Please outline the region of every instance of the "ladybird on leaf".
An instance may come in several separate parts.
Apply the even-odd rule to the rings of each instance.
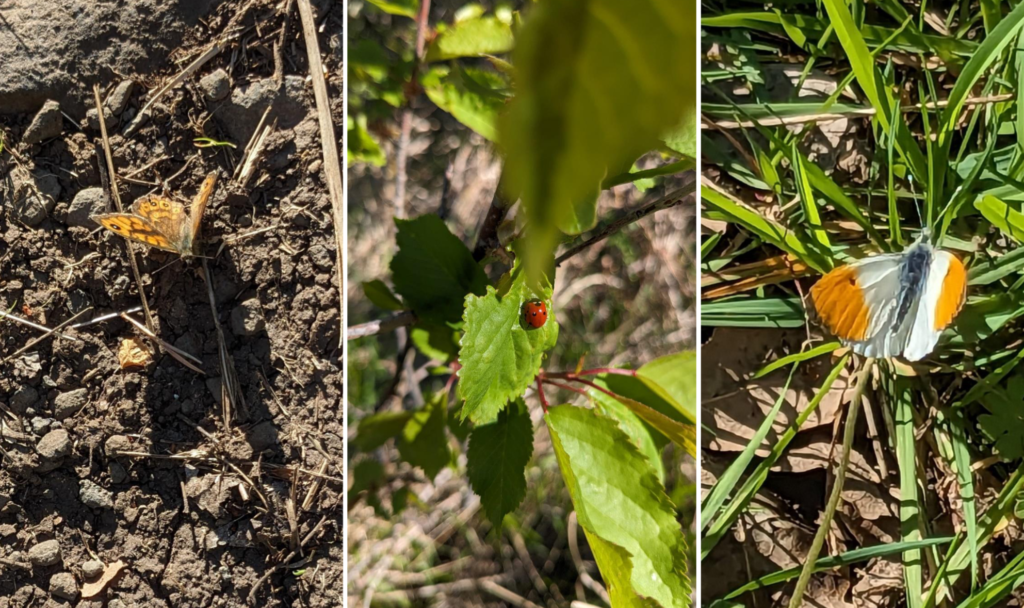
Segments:
[[[544,302],[536,299],[528,301],[524,304],[522,309],[524,319],[527,325],[532,328],[541,328],[546,322],[548,317],[548,313]]]

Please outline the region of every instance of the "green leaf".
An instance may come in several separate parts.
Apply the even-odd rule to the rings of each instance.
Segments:
[[[658,476],[659,481],[664,484],[665,478],[664,464],[661,455],[661,449],[664,444],[664,440],[658,441],[661,437],[636,414],[618,400],[598,390],[592,390],[588,392],[596,407],[606,416],[617,421],[620,429],[627,435],[642,454],[646,456],[651,466]]]
[[[447,393],[443,392],[434,396],[408,420],[397,443],[402,458],[411,464],[422,468],[429,479],[433,479],[442,468],[451,461],[446,432],[447,422]]]
[[[679,59],[693,56],[696,46],[695,0],[664,1],[660,0],[552,0],[534,4],[517,38],[513,61],[516,67],[516,95],[500,122],[500,138],[506,153],[506,184],[511,198],[521,198],[530,224],[531,243],[526,267],[535,276],[558,242],[558,226],[565,225],[573,213],[573,204],[595,193],[604,178],[617,169],[629,167],[638,156],[658,146],[659,137],[685,120],[695,121],[696,62]]]
[[[415,413],[411,411],[399,411],[397,412],[383,412],[370,415],[359,422],[356,435],[351,443],[361,451],[371,451],[381,446],[388,440],[399,435]]]
[[[482,505],[489,520],[499,527],[505,515],[515,509],[525,496],[526,488],[525,470],[533,451],[533,429],[528,410],[521,399],[516,399],[510,407],[504,409],[495,423],[475,426],[470,435],[467,453],[467,472],[473,491],[480,496]]]
[[[975,202],[974,206],[986,219],[1001,231],[1019,242],[1024,242],[1024,214],[1006,204],[994,196],[986,195],[980,200]]]
[[[349,165],[364,163],[379,167],[384,166],[387,159],[378,143],[366,128],[366,115],[349,116],[347,122],[347,160]]]
[[[374,489],[382,482],[385,476],[385,472],[382,464],[374,458],[366,458],[359,461],[353,468],[350,476],[351,484],[347,492],[349,504],[353,504],[358,498],[358,496],[361,492]]]
[[[536,294],[525,286],[525,273],[518,272],[508,292],[500,298],[495,288],[489,287],[485,296],[467,296],[464,321],[464,334],[461,341],[458,393],[465,402],[461,416],[479,424],[493,421],[508,401],[521,396],[538,372],[544,352],[556,343],[559,328],[552,307],[548,307],[549,319],[541,328],[531,328],[522,321],[521,307],[526,301],[537,297],[550,302],[550,287],[543,294]]]
[[[570,212],[564,217],[558,219],[558,229],[569,235],[578,235],[593,228],[597,222],[597,213],[598,189],[574,201],[570,208]]]
[[[566,405],[561,405],[550,409],[545,417],[559,464],[579,520],[592,547],[600,547],[594,554],[605,581],[628,581],[633,594],[656,601],[663,607],[683,607],[689,604],[690,587],[686,578],[687,551],[682,531],[675,517],[674,509],[649,462],[633,445],[613,421],[592,410]],[[631,594],[621,587],[610,591],[623,598]],[[612,553],[604,550],[610,546],[621,549]],[[637,597],[628,604],[642,605]]]
[[[441,61],[463,57],[473,57],[506,53],[512,50],[514,42],[511,26],[495,17],[482,17],[460,21],[439,32],[426,50],[425,62]]]
[[[697,122],[687,115],[681,123],[663,136],[663,141],[668,148],[688,158],[693,159],[697,158],[697,141],[700,131]]]
[[[697,354],[691,351],[667,355],[649,362],[638,369],[637,374],[650,388],[669,403],[691,423],[697,421],[696,407],[697,403]]]
[[[383,309],[396,311],[405,309],[404,304],[393,294],[388,286],[381,279],[368,282],[363,282],[362,285],[364,292],[368,299],[376,306]]]
[[[445,363],[456,358],[459,350],[455,335],[456,331],[446,325],[420,321],[410,331],[410,337],[417,349],[429,358]]]
[[[370,4],[389,14],[398,15],[416,19],[419,7],[419,0],[368,0]]]
[[[1015,375],[1008,381],[1006,389],[996,388],[981,398],[981,402],[992,414],[983,414],[978,417],[978,423],[983,432],[995,443],[995,449],[1004,460],[1011,461],[1024,457],[1024,375]]]
[[[446,66],[439,66],[431,69],[421,77],[421,82],[428,97],[439,107],[449,113],[457,120],[490,141],[497,141],[497,126],[498,114],[505,107],[507,95],[507,85],[498,74],[474,68],[461,68],[451,72]]]
[[[484,294],[487,283],[487,277],[465,245],[450,232],[442,220],[434,215],[425,215],[411,220],[396,219],[398,251],[390,265],[395,289],[416,313],[419,318],[441,323],[458,322],[462,315],[463,301],[467,294]]]

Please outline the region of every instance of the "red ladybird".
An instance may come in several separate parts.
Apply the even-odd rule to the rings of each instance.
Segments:
[[[540,328],[547,322],[548,315],[545,303],[540,300],[530,300],[523,305],[523,315],[527,324],[533,328]]]

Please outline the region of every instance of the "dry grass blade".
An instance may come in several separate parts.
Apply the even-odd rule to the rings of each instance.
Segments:
[[[53,331],[48,328],[4,311],[0,309],[0,318],[6,318],[18,323],[28,326],[41,331],[48,332]],[[58,333],[58,337],[77,342],[81,342],[81,340],[75,337],[66,334]]]
[[[344,340],[345,333],[344,288],[344,242],[343,238],[344,222],[344,208],[342,176],[333,122],[330,111],[330,103],[320,55],[314,20],[309,0],[297,0],[300,14],[316,101],[324,159],[324,169],[332,205],[337,257],[337,263],[340,329],[340,342]]]
[[[147,328],[126,314],[122,313],[119,316],[132,324],[158,345],[166,349],[171,356],[190,369],[200,374],[206,375],[201,369],[191,363],[186,359],[190,359],[198,364],[202,363],[198,358],[167,343],[161,339]]]
[[[70,324],[70,323],[84,314],[92,310],[92,306],[79,312],[63,323],[32,340],[24,346],[2,360],[0,360],[0,363],[4,363],[14,358],[33,347],[45,339],[53,335],[61,329]]]
[[[226,48],[228,39],[215,42],[209,49],[173,78],[155,92],[124,132],[124,136],[130,136],[142,123],[148,117],[153,106],[168,92],[210,60],[222,52]],[[102,107],[98,104],[99,116],[103,116]]]
[[[105,122],[103,108],[101,100],[99,86],[94,83],[93,90],[96,109],[100,118],[99,123],[107,169],[109,176],[111,194],[120,214],[124,212],[124,208],[120,198],[111,148]],[[135,255],[136,251],[130,240],[124,239],[135,284],[140,296],[147,327],[152,332],[155,326],[144,289]]]
[[[207,291],[218,344],[222,380],[221,384],[222,392],[221,400],[222,404],[222,418],[225,428],[230,428],[232,417],[232,404],[239,404],[243,410],[243,415],[246,408],[244,398],[238,381],[234,363],[227,346],[217,313],[216,302],[212,286],[212,276],[209,270],[207,260],[203,257],[202,262],[203,276],[207,287]]]

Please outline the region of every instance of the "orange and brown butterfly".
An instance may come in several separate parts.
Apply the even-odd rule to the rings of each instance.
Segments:
[[[91,216],[98,224],[121,236],[160,249],[173,252],[185,257],[194,255],[193,247],[198,235],[203,216],[217,179],[215,171],[206,177],[188,213],[182,204],[159,195],[148,195],[136,200],[132,205],[130,213],[113,213]]]

